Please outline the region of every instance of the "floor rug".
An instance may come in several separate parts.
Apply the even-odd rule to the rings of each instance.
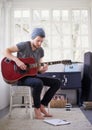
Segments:
[[[52,118],[44,118],[47,119],[59,119],[66,120],[72,123],[69,123],[71,124],[65,125],[55,126],[48,124],[42,120],[32,119],[29,118],[29,113],[27,113],[25,112],[25,108],[16,108],[12,111],[12,115],[11,118],[7,115],[1,119],[0,120],[0,130],[92,130],[92,126],[90,122],[87,119],[83,113],[80,109],[81,108],[72,108],[71,111],[67,111],[63,108],[52,108],[50,109],[50,113],[54,115],[53,116]]]

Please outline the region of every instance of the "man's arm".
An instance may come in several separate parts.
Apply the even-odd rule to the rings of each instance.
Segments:
[[[14,61],[17,65],[19,67],[23,70],[26,70],[26,66],[23,62],[19,60],[20,59],[13,55],[14,52],[18,52],[19,50],[17,46],[11,46],[13,47],[6,48],[6,50],[4,52],[4,56]]]

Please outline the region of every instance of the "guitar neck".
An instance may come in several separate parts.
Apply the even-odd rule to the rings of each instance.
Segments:
[[[71,60],[61,60],[63,61],[58,61],[46,62],[39,64],[42,66],[44,66],[44,64],[50,65],[57,64],[62,64],[60,63],[65,64],[72,64]]]

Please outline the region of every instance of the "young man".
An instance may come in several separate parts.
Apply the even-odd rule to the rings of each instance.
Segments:
[[[49,78],[45,77],[33,76],[29,75],[31,76],[28,76],[24,77],[19,80],[18,81],[18,85],[25,85],[29,86],[33,88],[33,98],[34,104],[35,118],[38,119],[44,119],[44,117],[51,117],[52,115],[48,113],[45,109],[45,105],[46,107],[50,101],[58,89],[59,89],[60,85],[60,81],[57,79]],[[29,41],[21,42],[17,44],[6,49],[4,52],[5,57],[6,57],[14,61],[18,67],[20,67],[21,70],[25,70],[27,69],[27,65],[20,60],[19,58],[24,58],[33,57],[38,64],[43,62],[44,52],[43,47],[42,49],[41,45],[45,37],[45,33],[43,29],[44,28],[34,28],[31,35],[31,40]],[[48,70],[48,65],[45,64],[44,66],[40,66],[38,67],[38,71],[39,73],[43,73]],[[42,99],[40,99],[41,93],[43,86],[44,85],[49,86],[49,87],[48,91],[47,91]],[[17,57],[16,57],[11,53],[15,53],[13,52],[17,52]],[[43,113],[44,115],[43,117]]]

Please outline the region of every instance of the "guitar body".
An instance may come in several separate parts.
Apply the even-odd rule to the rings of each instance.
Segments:
[[[19,58],[20,60],[24,62],[27,66],[27,70],[22,70],[17,66],[15,62],[6,58],[4,58],[1,62],[1,69],[3,77],[6,82],[11,84],[22,78],[26,76],[33,76],[37,75],[38,69],[37,64],[35,62],[34,58],[30,57],[32,58]]]

